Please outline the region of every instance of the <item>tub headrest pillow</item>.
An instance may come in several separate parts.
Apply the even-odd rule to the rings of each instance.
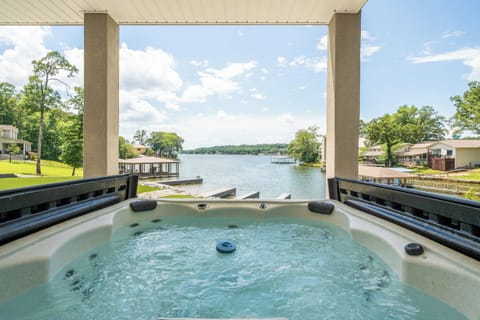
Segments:
[[[147,200],[141,200],[130,202],[130,208],[135,212],[147,211],[155,209],[157,206],[157,201],[155,200],[151,200],[145,199]]]
[[[320,214],[324,214],[328,215],[332,213],[334,208],[334,206],[332,203],[323,201],[314,201],[308,203],[308,209],[312,212]]]

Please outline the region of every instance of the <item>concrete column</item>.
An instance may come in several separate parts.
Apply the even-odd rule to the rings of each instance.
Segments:
[[[85,91],[84,122],[84,177],[91,177],[118,174],[119,92],[119,26],[107,13],[84,13],[84,87]]]
[[[360,95],[360,47],[361,25],[361,12],[354,14],[339,13],[334,15],[329,24],[328,39],[328,61],[327,84],[327,115],[326,172],[327,178],[338,177],[358,179],[358,150]]]

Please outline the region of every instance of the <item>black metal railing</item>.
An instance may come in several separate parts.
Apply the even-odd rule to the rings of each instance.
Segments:
[[[429,238],[476,259],[480,261],[480,202],[472,201],[455,197],[415,190],[346,179],[334,178],[328,180],[329,186],[330,198],[339,201],[364,212],[392,222]]]
[[[111,176],[87,179],[58,183],[0,191],[0,244],[6,243],[55,224],[108,206],[129,198],[136,197],[136,192],[138,181],[138,177],[134,175],[117,175]]]

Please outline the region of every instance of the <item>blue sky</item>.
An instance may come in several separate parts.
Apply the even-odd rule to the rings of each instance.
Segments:
[[[120,134],[131,140],[136,129],[175,131],[185,138],[185,148],[226,144],[288,142],[294,137],[295,131],[313,125],[319,126],[321,132],[325,132],[326,76],[326,26],[122,26],[120,30]],[[449,99],[452,95],[463,94],[470,80],[480,80],[480,30],[478,20],[480,2],[473,0],[445,1],[369,0],[362,11],[361,119],[367,120],[394,111],[401,105],[430,105],[448,118],[456,111]],[[69,80],[72,85],[81,85],[83,81],[83,27],[0,27],[0,81],[9,81],[21,89],[31,73],[31,61],[40,57],[50,50],[59,50],[82,71],[77,78]]]

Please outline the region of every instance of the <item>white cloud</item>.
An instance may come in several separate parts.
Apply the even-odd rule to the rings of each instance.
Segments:
[[[463,31],[455,30],[457,31],[446,31],[441,34],[441,38],[444,39],[455,37],[459,37],[467,33]]]
[[[367,59],[376,53],[381,49],[381,46],[373,42],[376,40],[368,31],[362,29],[361,34],[361,42],[360,57],[362,62],[365,62],[369,60]]]
[[[266,99],[266,95],[258,90],[259,89],[253,88],[251,90],[250,88],[251,96],[251,97],[256,99],[258,100],[262,100]]]
[[[18,27],[8,27],[0,27],[0,43],[3,43],[7,49],[0,56],[0,80],[9,82],[19,88],[23,87],[28,81],[29,76],[32,74],[33,70],[31,62],[37,60],[46,55],[49,50],[45,47],[44,40],[47,36],[51,36],[51,27],[30,26]]]
[[[281,56],[279,57],[277,57],[277,65],[281,67],[283,67],[287,65],[287,59],[285,57]]]
[[[260,69],[261,73],[266,74],[270,73],[269,72],[268,69],[267,69],[263,67]]]
[[[221,69],[208,68],[203,71],[198,72],[200,84],[189,85],[185,89],[180,100],[182,102],[190,102],[205,103],[208,97],[216,95],[227,98],[231,98],[231,95],[242,90],[237,78],[249,75],[248,70],[249,71],[257,67],[257,61],[250,61],[245,63],[232,63]]]
[[[316,47],[318,51],[319,50],[322,51],[327,50],[328,46],[328,35],[325,35],[321,37]]]
[[[288,63],[289,66],[293,66],[304,65],[306,64],[306,59],[303,55],[301,56],[295,57],[293,60]]]
[[[307,60],[306,65],[306,67],[310,69],[316,73],[325,72],[327,71],[327,57],[325,56],[321,56],[323,57],[319,57]]]
[[[364,61],[369,57],[371,56],[380,50],[381,48],[380,46],[368,45],[365,45],[361,46],[361,60]]]
[[[130,137],[139,126],[148,131],[157,130],[159,125],[165,122],[168,117],[167,112],[163,108],[170,110],[179,111],[177,92],[181,89],[183,82],[176,70],[173,57],[160,49],[150,48],[143,50],[132,50],[126,44],[122,44],[120,51],[120,123],[122,134],[127,134],[126,139]],[[79,75],[74,79],[67,80],[74,85],[83,85],[84,68],[83,63],[83,49],[69,48],[63,52],[66,58],[79,69]],[[66,75],[59,77],[65,79]]]
[[[376,39],[372,36],[371,36],[369,32],[365,30],[362,30],[361,33],[361,39],[366,41],[370,41],[371,42],[375,40]]]
[[[229,64],[226,68],[220,69],[209,68],[205,70],[208,73],[210,73],[220,78],[229,79],[239,76],[251,70],[257,66],[257,62],[255,61],[248,61],[250,62],[242,63],[233,63]]]
[[[197,67],[204,67],[204,68],[208,66],[208,60],[196,61],[198,60],[192,60],[191,59],[190,64]]]
[[[292,67],[303,66],[311,70],[316,73],[325,72],[327,69],[327,57],[325,56],[316,57],[312,58],[308,58],[302,55],[297,57],[296,57],[289,61],[286,57],[281,57],[277,58],[278,66],[281,67]]]
[[[407,59],[413,64],[426,63],[439,62],[456,61],[461,61],[465,65],[472,68],[471,73],[467,77],[468,80],[480,80],[480,48],[464,48],[453,51],[434,55],[429,55],[418,57],[412,57]]]
[[[183,83],[179,75],[175,69],[175,64],[173,56],[160,49],[148,47],[144,50],[137,50],[129,49],[127,45],[123,43],[120,50],[120,84],[124,89],[131,90],[137,89],[146,90],[174,91],[180,89]]]
[[[135,131],[140,128],[149,131],[158,131],[160,125],[164,124],[168,117],[167,113],[156,107],[146,100],[142,93],[132,91],[120,90],[120,115],[119,124],[121,133],[126,139],[131,139]]]

